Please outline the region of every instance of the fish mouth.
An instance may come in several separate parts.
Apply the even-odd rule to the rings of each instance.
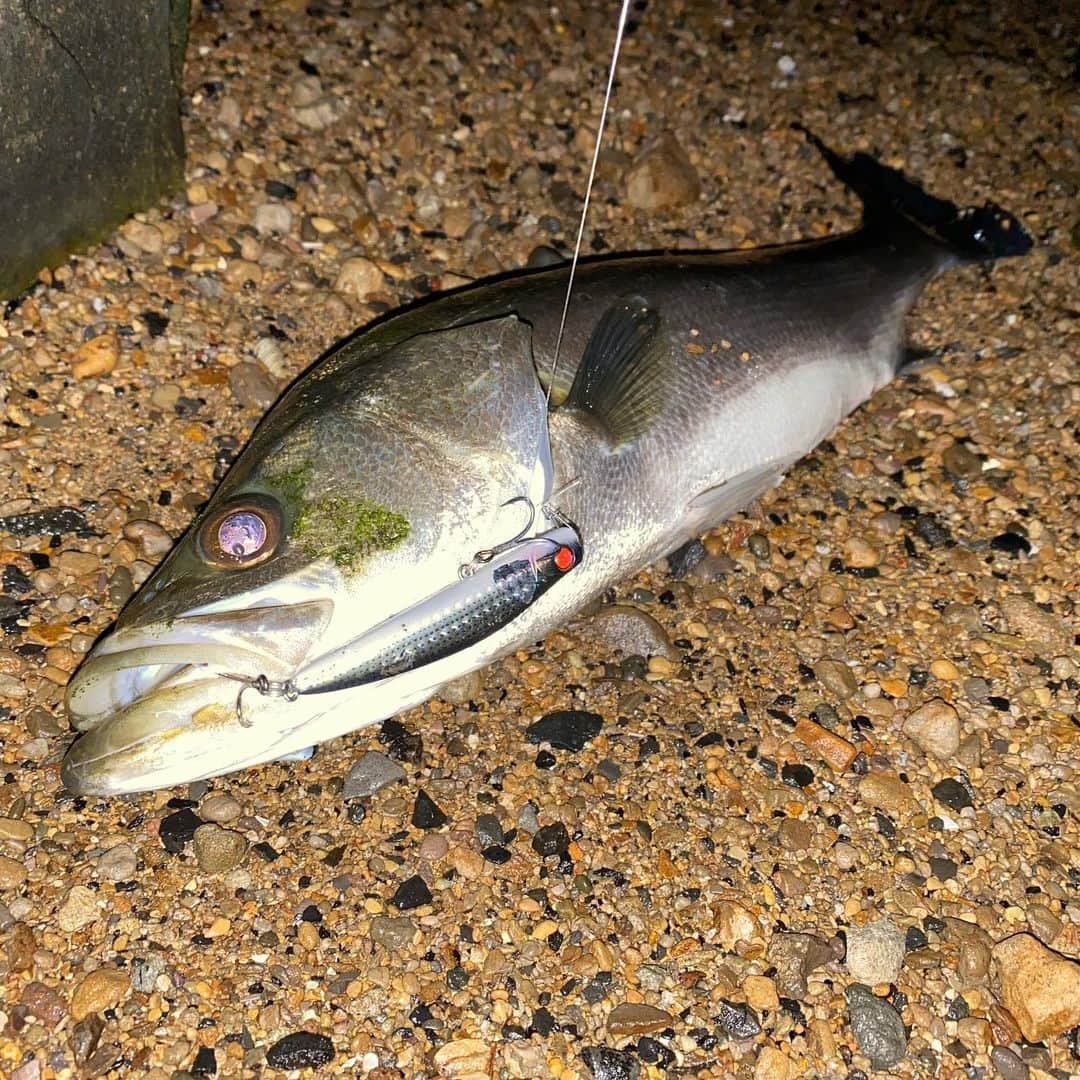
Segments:
[[[68,685],[65,700],[71,726],[83,733],[68,751],[60,772],[65,785],[76,794],[113,794],[158,788],[233,769],[287,733],[277,724],[262,724],[256,733],[244,723],[235,703],[241,686],[258,678],[285,679],[293,674],[320,639],[332,619],[334,604],[329,598],[229,611],[196,612],[167,622],[118,627],[98,643]]]

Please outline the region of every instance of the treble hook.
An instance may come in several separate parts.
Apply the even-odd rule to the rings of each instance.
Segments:
[[[536,507],[530,498],[524,495],[512,497],[500,505],[500,509],[518,503],[525,503],[529,508],[529,518],[525,525],[514,537],[507,541],[488,549],[483,549],[475,553],[471,563],[463,564],[459,569],[459,576],[463,578],[468,577],[474,570],[477,564],[484,565],[502,553],[520,543],[530,534],[536,517]]]
[[[242,699],[244,692],[254,688],[261,696],[278,697],[290,702],[296,701],[300,695],[300,691],[292,680],[277,681],[269,679],[265,674],[260,674],[254,678],[226,672],[223,677],[242,683],[236,697],[235,708],[236,718],[241,727],[250,728],[254,722],[246,718],[243,712]]]

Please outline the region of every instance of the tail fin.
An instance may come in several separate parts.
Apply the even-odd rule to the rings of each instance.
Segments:
[[[986,260],[1026,254],[1032,246],[1032,239],[1016,217],[990,201],[979,207],[960,208],[950,201],[932,196],[897,170],[881,164],[869,155],[859,152],[850,157],[842,157],[800,124],[796,123],[791,126],[801,132],[822,155],[835,175],[859,197],[864,206],[864,222],[869,225],[886,225],[900,219],[910,222],[944,246],[960,261]]]

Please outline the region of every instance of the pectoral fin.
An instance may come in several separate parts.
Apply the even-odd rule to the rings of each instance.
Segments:
[[[662,400],[663,384],[656,362],[656,346],[660,321],[659,315],[639,296],[619,301],[607,310],[597,324],[585,349],[573,383],[562,408],[580,410],[589,414],[605,429],[614,447],[630,441],[650,426],[658,414]]]

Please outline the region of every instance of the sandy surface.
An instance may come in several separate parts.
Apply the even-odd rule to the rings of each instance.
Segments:
[[[846,150],[869,149],[961,204],[992,197],[1022,216],[1040,246],[1028,259],[953,273],[930,288],[910,320],[913,341],[939,355],[877,396],[765,501],[706,537],[707,558],[678,581],[665,565],[642,572],[618,594],[659,621],[669,658],[626,662],[611,635],[574,626],[399,719],[418,741],[371,729],[321,747],[310,763],[273,765],[181,790],[108,801],[73,799],[57,780],[69,733],[60,702],[67,674],[188,521],[280,386],[354,326],[417,296],[523,263],[539,244],[571,245],[611,35],[610,16],[535,5],[205,4],[192,29],[186,103],[188,189],[50,275],[0,319],[2,642],[0,646],[0,1073],[14,1077],[252,1075],[334,1053],[325,1074],[403,1077],[861,1076],[1062,1076],[1079,1071],[1080,933],[1076,692],[1078,100],[1070,5],[1042,4],[1025,14],[927,4],[904,17],[800,5],[651,4],[627,42],[586,250],[754,246],[851,228],[857,211],[788,124],[798,119]],[[674,133],[699,178],[699,199],[638,210],[627,197],[634,159],[665,131]],[[602,729],[578,751],[534,746],[525,726],[561,708],[597,713]],[[400,758],[404,776],[362,801],[344,801],[341,780],[372,749]],[[11,516],[60,506],[83,512],[34,520]]]

